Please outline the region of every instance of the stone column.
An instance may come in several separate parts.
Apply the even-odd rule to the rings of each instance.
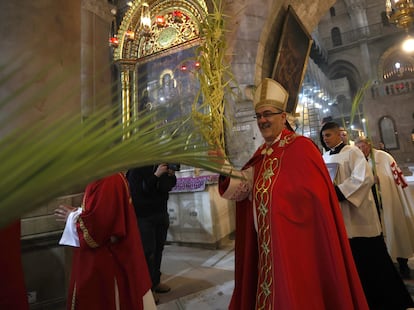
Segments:
[[[114,17],[111,13],[112,6],[105,0],[82,0],[81,5],[81,96],[81,110],[83,119],[87,118],[93,114],[99,107],[111,104],[111,75],[110,68],[112,60],[108,42],[111,23]]]
[[[354,30],[358,30],[361,31],[360,35],[368,35],[369,33],[367,16],[366,15],[366,1],[364,0],[345,0],[345,2],[347,6],[347,8]]]
[[[368,37],[369,33],[368,20],[366,14],[366,0],[344,0],[347,6],[348,12],[350,16],[354,31],[360,40],[360,47],[363,67],[364,71],[362,72],[364,76],[363,77],[364,80],[371,78],[371,74],[370,57],[368,45],[364,38]]]

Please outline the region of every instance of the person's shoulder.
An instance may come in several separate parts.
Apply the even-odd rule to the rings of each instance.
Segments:
[[[308,137],[301,135],[295,134],[290,140],[290,142],[286,144],[286,152],[289,152],[291,154],[295,154],[294,158],[302,158],[309,159],[317,157],[322,159],[322,153],[318,146],[313,140]]]
[[[151,166],[146,166],[136,167],[132,168],[127,171],[127,175],[136,175],[145,173],[149,171],[152,172],[155,170],[153,165]]]
[[[386,160],[390,162],[396,161],[395,160],[392,156],[392,155],[385,151],[381,150],[373,149],[374,155],[376,160],[384,161]]]
[[[106,178],[101,179],[102,182],[122,182],[125,178],[125,176],[120,172],[110,175],[105,177]]]
[[[364,156],[362,151],[356,146],[354,145],[350,145],[349,144],[345,145],[342,149],[342,151],[346,151],[355,153],[359,154],[363,154],[361,155]]]
[[[293,134],[295,135],[290,136],[289,140],[287,144],[288,146],[293,145],[291,146],[302,147],[309,147],[318,149],[318,148],[314,141],[308,137],[301,135],[297,134]]]

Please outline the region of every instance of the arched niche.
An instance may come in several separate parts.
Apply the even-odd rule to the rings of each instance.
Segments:
[[[177,0],[173,1],[167,0],[148,1],[151,22],[150,31],[144,32],[141,25],[142,2],[134,1],[130,9],[126,12],[117,32],[118,46],[114,48],[113,54],[114,60],[119,66],[120,72],[119,78],[121,87],[122,113],[124,124],[137,117],[139,111],[146,107],[150,108],[157,105],[154,99],[151,103],[150,95],[154,93],[159,104],[161,98],[173,97],[174,92],[179,91],[180,83],[176,78],[180,75],[180,67],[183,61],[184,57],[188,58],[188,54],[180,55],[182,51],[192,49],[199,43],[199,25],[206,17],[208,13],[207,6],[204,0]],[[183,110],[181,106],[170,107],[165,106],[170,110]],[[160,25],[158,17],[162,17],[165,23]],[[146,74],[143,70],[152,75]]]
[[[398,133],[395,126],[395,121],[389,116],[382,116],[378,122],[381,139],[384,144],[386,149],[392,150],[399,149],[398,134]]]
[[[402,51],[400,45],[395,45],[397,46],[393,46],[384,52],[381,56],[378,63],[378,75],[383,82],[391,82],[414,78],[414,56],[406,53]],[[395,67],[398,62],[399,66]]]
[[[342,38],[340,29],[337,27],[335,27],[331,29],[331,37],[333,45],[334,46],[341,46],[342,44]]]
[[[328,65],[327,72],[327,77],[332,80],[340,79],[345,77],[348,81],[350,90],[350,96],[351,98],[358,92],[359,88],[363,83],[359,69],[351,62],[346,60],[337,60]]]

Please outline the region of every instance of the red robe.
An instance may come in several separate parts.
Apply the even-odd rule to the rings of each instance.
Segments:
[[[0,246],[1,250],[0,259],[0,309],[27,310],[29,309],[27,294],[24,281],[24,277],[21,256],[21,245],[20,220],[4,228],[0,229]]]
[[[120,310],[143,309],[143,296],[152,287],[142,247],[141,240],[134,211],[125,177],[119,173],[89,184],[86,188],[84,197],[83,210],[77,223],[77,229],[80,243],[80,247],[75,249],[73,258],[72,271],[67,304],[67,309],[83,310],[106,309],[116,309],[116,299],[119,299]],[[116,298],[116,291],[119,295]]]
[[[265,309],[296,310],[302,309],[329,310],[369,309],[365,297],[353,259],[345,229],[341,212],[329,174],[319,151],[311,140],[288,131],[284,129],[280,141],[272,145],[273,153],[261,154],[266,145],[260,147],[243,169],[254,167],[253,187],[250,197],[238,202],[236,208],[235,287],[229,309],[250,310],[256,307],[256,300],[260,300]],[[251,199],[255,201],[259,235],[254,226],[253,203]],[[222,195],[229,183],[228,178],[219,185]],[[270,173],[264,173],[263,167],[272,167],[269,163],[274,163]],[[267,205],[267,212],[263,210],[263,205]]]

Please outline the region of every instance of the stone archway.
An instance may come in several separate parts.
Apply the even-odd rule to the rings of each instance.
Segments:
[[[344,77],[348,80],[350,89],[350,94],[352,98],[355,95],[359,88],[362,82],[361,75],[358,69],[351,63],[347,61],[343,60],[338,60],[333,63],[329,65],[328,71],[327,75],[329,79],[335,79],[344,78]]]
[[[256,0],[248,0],[246,1],[231,1],[226,8],[226,14],[232,18],[228,23],[230,31],[228,36],[229,54],[231,58],[232,67],[235,74],[241,87],[256,84],[264,77],[269,76],[272,71],[275,58],[277,39],[280,35],[281,27],[280,16],[282,10],[286,10],[289,4],[293,7],[306,29],[311,33],[322,17],[336,1],[335,0],[325,1],[298,0],[294,1],[275,1],[269,0],[261,1],[259,6]]]
[[[378,62],[377,72],[382,82],[386,82],[386,80],[397,80],[408,77],[412,79],[414,75],[413,70],[414,64],[414,57],[410,54],[401,51],[401,47],[397,45],[391,47],[382,54]],[[386,79],[388,74],[395,70],[394,65],[395,67],[395,62],[400,62],[402,66],[409,66],[409,72],[402,72],[401,77],[396,76],[394,77],[390,76]]]

